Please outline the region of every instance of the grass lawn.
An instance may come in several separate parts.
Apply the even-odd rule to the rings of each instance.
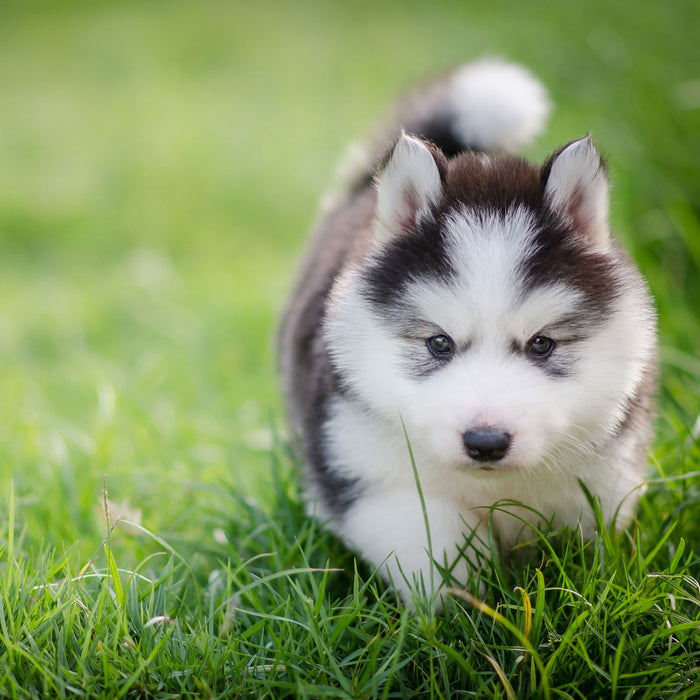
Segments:
[[[46,2],[4,2],[0,21],[0,697],[38,697],[685,698],[700,698],[700,52],[700,7],[692,0],[660,5],[649,0],[573,2],[305,2]],[[549,130],[527,154],[536,159],[590,130],[611,164],[613,226],[646,274],[658,302],[662,366],[657,440],[650,458],[650,481],[633,528],[618,535],[605,531],[585,545],[572,533],[544,533],[518,563],[478,562],[483,602],[455,595],[438,615],[428,607],[409,615],[376,577],[302,511],[299,480],[288,452],[274,368],[273,330],[318,200],[348,139],[360,136],[398,91],[435,70],[487,53],[525,62],[549,87],[556,107]]]

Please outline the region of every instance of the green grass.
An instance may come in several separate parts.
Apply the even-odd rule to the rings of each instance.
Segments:
[[[700,493],[700,157],[700,89],[697,52],[700,10],[689,0],[660,9],[653,2],[451,2],[323,3],[143,2],[3,3],[0,25],[0,691],[7,697],[451,697],[692,698],[700,696]],[[650,458],[650,482],[634,525],[619,536],[602,529],[596,542],[580,543],[575,533],[545,533],[515,561],[483,560],[475,575],[484,585],[483,602],[453,595],[439,615],[426,608],[409,615],[373,574],[302,512],[296,469],[286,448],[270,339],[314,210],[346,141],[362,134],[397,91],[436,69],[488,52],[528,64],[549,86],[556,106],[549,131],[527,154],[536,159],[590,130],[612,165],[614,227],[642,268],[658,301],[662,366],[657,440]]]

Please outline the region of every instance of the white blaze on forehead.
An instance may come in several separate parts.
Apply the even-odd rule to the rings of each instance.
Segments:
[[[497,212],[476,212],[463,209],[453,214],[448,223],[446,232],[451,261],[461,280],[468,280],[471,287],[481,289],[485,295],[501,295],[505,289],[512,294],[519,267],[535,250],[535,238],[537,231],[533,215],[523,207],[512,208],[505,217]]]
[[[574,311],[582,294],[563,284],[553,284],[534,288],[523,297],[522,264],[536,249],[536,226],[532,214],[522,207],[512,209],[505,217],[496,213],[477,213],[464,210],[453,215],[447,226],[448,247],[451,263],[457,275],[453,278],[439,281],[420,279],[408,288],[408,294],[418,316],[454,336],[456,340],[476,340],[493,331],[506,336],[503,340],[527,340],[524,335],[536,332]]]

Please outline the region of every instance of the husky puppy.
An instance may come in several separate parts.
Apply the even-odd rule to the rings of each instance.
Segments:
[[[459,550],[481,547],[489,517],[504,548],[532,535],[522,523],[540,519],[592,535],[596,521],[579,481],[598,499],[606,520],[620,526],[630,521],[645,471],[655,373],[655,312],[645,281],[612,236],[608,224],[608,182],[601,156],[588,136],[567,144],[539,167],[509,153],[539,132],[549,111],[545,90],[523,67],[489,60],[466,65],[417,90],[397,106],[395,118],[378,136],[323,212],[284,317],[280,337],[281,368],[291,428],[299,437],[308,474],[310,509],[367,561],[382,569],[409,602],[416,583],[428,586],[434,563],[450,565],[457,581],[468,580],[467,558]],[[369,164],[380,157],[378,172]]]

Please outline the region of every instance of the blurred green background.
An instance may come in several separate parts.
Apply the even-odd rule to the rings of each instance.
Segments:
[[[216,509],[224,482],[257,493],[270,465],[285,450],[271,448],[284,428],[274,368],[273,330],[318,202],[349,139],[361,137],[397,93],[434,71],[487,53],[527,64],[549,87],[555,107],[549,130],[526,154],[537,159],[590,130],[612,167],[614,227],[642,267],[658,300],[663,351],[663,381],[658,458],[672,461],[700,412],[698,385],[700,374],[700,4],[693,0],[670,2],[448,2],[143,2],[2,2],[0,15],[0,514],[6,515],[12,488],[25,544],[77,545],[80,555],[91,554],[106,531],[101,510],[103,481],[113,501],[126,503],[145,526],[170,538],[211,536],[206,513]]]

